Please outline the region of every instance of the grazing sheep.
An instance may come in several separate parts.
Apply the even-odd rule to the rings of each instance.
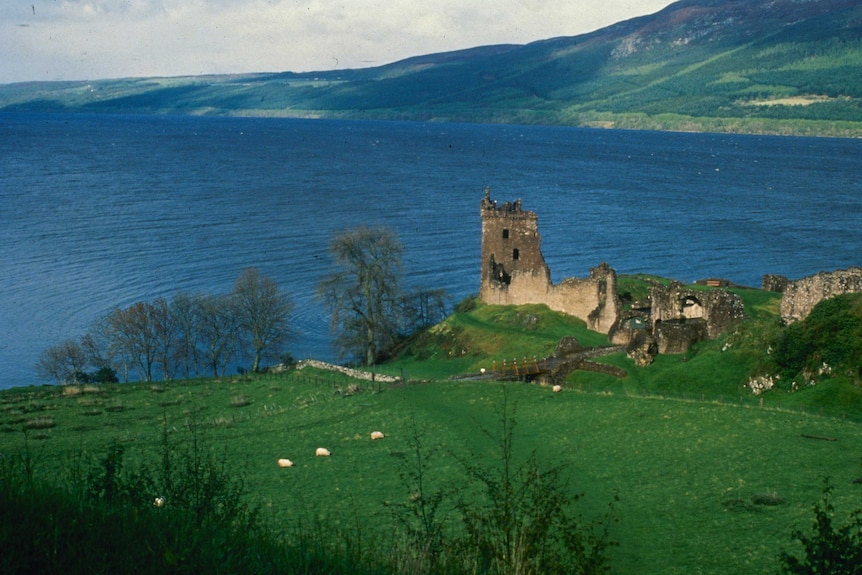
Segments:
[[[559,385],[554,385],[553,388],[553,392],[556,393],[560,392],[562,389],[563,388]]]
[[[284,458],[280,458],[282,459],[278,459],[278,463],[279,467],[285,468],[293,466],[293,462],[291,460]]]
[[[165,502],[165,498],[163,497],[156,497],[154,500],[154,504],[156,507],[160,507],[164,506]]]
[[[328,449],[320,447],[321,448],[317,448],[316,452],[316,456],[321,457],[329,457],[331,453]]]
[[[382,439],[385,437],[383,433],[379,431],[375,431],[371,432],[370,436],[372,440]]]

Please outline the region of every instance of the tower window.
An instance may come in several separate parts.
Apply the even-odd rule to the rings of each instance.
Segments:
[[[504,239],[508,239],[509,237],[509,229],[503,229],[502,234],[502,238]]]
[[[513,251],[513,255],[512,256],[513,260],[518,260],[519,258],[519,249],[515,248]]]

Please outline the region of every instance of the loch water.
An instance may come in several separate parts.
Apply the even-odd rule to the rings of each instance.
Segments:
[[[314,296],[315,285],[328,270],[327,245],[333,233],[363,224],[389,226],[397,232],[404,247],[406,284],[445,289],[456,301],[479,291],[480,205],[486,186],[498,202],[521,199],[524,208],[538,212],[543,251],[555,280],[588,276],[589,268],[606,261],[619,273],[653,273],[687,282],[715,276],[758,288],[766,272],[796,278],[862,263],[862,144],[860,140],[620,131],[506,125],[152,116],[1,114],[0,119],[0,388],[40,383],[32,367],[45,347],[84,334],[94,321],[117,307],[179,292],[225,293],[243,268],[255,266],[291,294],[296,305],[292,320],[296,335],[289,348],[294,357],[333,360],[326,313]]]

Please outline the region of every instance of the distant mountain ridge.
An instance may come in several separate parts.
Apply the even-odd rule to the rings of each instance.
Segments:
[[[0,111],[66,111],[199,114],[493,122],[603,127],[847,136],[862,137],[862,5],[856,0],[681,0],[652,15],[635,18],[580,36],[552,38],[523,45],[498,45],[420,56],[373,68],[306,73],[284,73],[15,84],[0,87]]]

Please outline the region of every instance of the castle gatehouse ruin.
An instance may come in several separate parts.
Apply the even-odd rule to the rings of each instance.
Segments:
[[[605,262],[592,269],[588,278],[568,278],[557,284],[551,283],[551,274],[542,254],[537,214],[523,209],[520,200],[499,205],[492,199],[487,188],[481,203],[482,235],[482,265],[479,297],[485,304],[505,305],[545,304],[551,309],[582,319],[592,331],[608,334],[611,343],[627,346],[629,355],[640,365],[649,364],[656,353],[684,353],[696,342],[717,337],[728,326],[744,317],[743,303],[739,296],[717,285],[708,290],[688,288],[676,281],[667,286],[656,284],[652,289],[650,300],[625,310],[618,294],[616,272]]]

